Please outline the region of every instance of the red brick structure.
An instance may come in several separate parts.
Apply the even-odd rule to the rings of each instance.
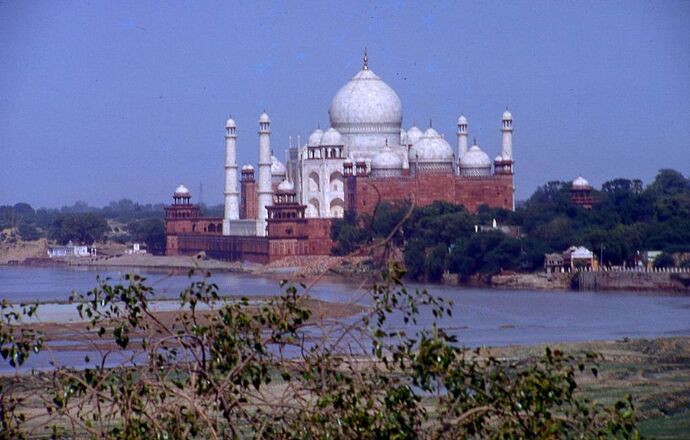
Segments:
[[[468,210],[474,212],[482,205],[512,210],[514,189],[512,173],[496,173],[486,176],[462,176],[449,172],[442,173],[432,172],[419,172],[412,175],[404,175],[393,177],[376,177],[368,173],[364,167],[356,167],[356,174],[351,167],[345,166],[345,196],[346,210],[372,214],[377,203],[381,201],[394,201],[405,200],[420,206],[428,205],[436,201],[445,201],[451,203],[464,205]]]
[[[240,210],[240,219],[256,219],[258,210],[258,202],[256,188],[256,184],[254,176],[254,169],[251,165],[247,165],[242,168],[240,185],[241,189]]]
[[[582,177],[578,177],[573,181],[571,186],[570,193],[571,202],[576,205],[583,207],[584,209],[591,210],[593,205],[594,201],[592,194],[592,188],[588,181]]]
[[[307,219],[304,214],[306,206],[298,204],[294,189],[278,186],[277,191],[273,198],[273,205],[268,208],[268,237],[222,235],[222,218],[206,218],[200,216],[200,207],[190,203],[191,196],[186,188],[181,187],[175,192],[173,205],[166,207],[166,255],[193,255],[203,252],[211,258],[230,261],[239,260],[265,264],[287,256],[302,255],[328,255],[333,245],[330,235],[331,219],[315,218]],[[253,200],[248,200],[245,206],[256,208],[256,196],[254,192]],[[254,185],[253,179],[242,179],[244,183]],[[242,199],[252,194],[242,193]]]

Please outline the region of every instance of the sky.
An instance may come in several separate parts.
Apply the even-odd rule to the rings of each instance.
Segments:
[[[264,109],[271,116],[273,152],[283,160],[290,137],[304,141],[317,125],[327,128],[330,99],[361,67],[364,47],[368,49],[370,68],[397,92],[404,106],[403,127],[433,125],[455,147],[456,118],[462,113],[469,119],[469,133],[492,158],[501,150],[500,116],[507,106],[514,116],[514,150],[517,199],[526,199],[538,186],[552,180],[571,180],[581,174],[596,187],[615,177],[638,178],[649,184],[660,168],[674,168],[688,176],[690,172],[690,1],[475,1],[392,1],[177,2],[121,1],[1,1],[0,6],[0,205],[27,202],[34,206],[57,207],[83,201],[98,207],[125,197],[143,203],[168,203],[176,186],[183,183],[192,190],[193,200],[215,205],[223,201],[225,120],[231,115],[238,123],[238,163],[258,162],[258,117]]]

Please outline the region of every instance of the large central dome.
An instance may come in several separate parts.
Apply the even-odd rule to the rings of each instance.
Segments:
[[[399,143],[400,132],[403,114],[401,101],[395,91],[366,66],[338,91],[332,100],[329,110],[330,124],[348,140],[349,151],[367,150],[376,147],[382,147],[386,142],[392,145]]]
[[[382,80],[372,70],[362,70],[337,92],[332,101],[329,110],[329,115],[332,126],[342,132],[341,128],[350,128],[354,125],[365,124],[375,124],[394,125],[399,129],[402,122],[402,104],[396,92]]]

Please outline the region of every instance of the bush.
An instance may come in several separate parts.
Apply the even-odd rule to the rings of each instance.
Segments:
[[[126,366],[109,368],[87,358],[85,370],[60,368],[34,379],[41,383],[29,400],[22,380],[4,381],[0,387],[1,438],[22,438],[28,435],[61,438],[145,439],[156,438],[267,438],[292,439],[321,438],[415,439],[452,438],[633,438],[639,436],[630,398],[605,406],[581,399],[575,375],[589,366],[596,377],[596,355],[588,353],[576,358],[548,348],[535,360],[516,362],[497,359],[485,351],[464,349],[438,326],[437,318],[452,314],[451,305],[423,290],[410,292],[401,283],[402,270],[393,264],[371,288],[371,308],[356,320],[315,321],[305,306],[306,293],[286,284],[282,294],[259,305],[246,299],[224,302],[219,299],[217,285],[195,279],[180,296],[181,306],[188,311],[177,314],[172,322],[160,322],[150,308],[156,292],[138,276],[130,274],[122,285],[103,282],[89,292],[72,296],[80,316],[87,321],[90,332],[120,349]],[[43,335],[16,324],[20,317],[33,315],[37,306],[26,306],[22,312],[3,303],[0,325],[0,347],[3,358],[17,366],[43,347]],[[392,315],[406,323],[416,322],[421,309],[435,317],[429,328],[416,330],[390,323]],[[44,411],[49,417],[36,417]]]

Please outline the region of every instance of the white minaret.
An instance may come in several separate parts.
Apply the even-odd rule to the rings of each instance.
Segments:
[[[230,235],[230,221],[239,220],[239,203],[238,180],[238,170],[236,154],[237,127],[234,120],[230,118],[226,121],[225,142],[226,149],[225,154],[225,189],[224,193],[225,199],[225,203],[223,227],[223,235]]]
[[[268,234],[266,230],[268,213],[266,207],[272,205],[271,165],[271,160],[272,152],[270,142],[270,118],[264,111],[259,118],[259,176],[258,191],[257,236],[264,236]]]
[[[502,124],[501,128],[502,134],[502,148],[501,155],[505,159],[513,160],[512,147],[512,141],[513,123],[512,114],[506,109],[502,116]]]
[[[457,131],[458,153],[458,160],[463,157],[468,150],[468,122],[465,116],[461,114],[458,120],[457,125]]]

